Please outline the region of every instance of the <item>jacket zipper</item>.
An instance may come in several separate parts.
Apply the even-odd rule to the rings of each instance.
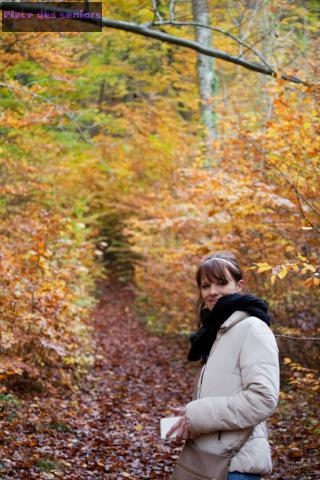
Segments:
[[[202,386],[202,381],[205,369],[205,365],[204,364],[203,369],[201,375],[199,388],[199,392],[197,392],[197,398],[199,398],[200,394],[201,384]]]
[[[205,371],[206,365],[205,365],[202,372],[200,381],[199,392],[197,396],[198,399],[200,396],[201,389],[203,377]],[[222,440],[221,439],[221,435],[222,433],[220,429],[218,432],[218,441]],[[211,353],[210,357],[211,357],[216,347],[216,344],[214,348],[214,349]],[[218,340],[220,340],[222,334],[221,334]],[[210,358],[208,358],[207,363],[209,359]]]
[[[215,350],[218,342],[221,338],[222,334],[220,336],[214,343],[213,349],[210,354],[205,365],[204,366],[200,381],[199,391],[197,396],[197,400],[200,396],[201,388],[202,384],[203,376],[208,362],[210,357],[211,357]]]

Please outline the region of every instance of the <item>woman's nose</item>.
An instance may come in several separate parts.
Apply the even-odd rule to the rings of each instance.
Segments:
[[[216,285],[212,284],[211,283],[210,290],[210,295],[215,295],[218,291]]]

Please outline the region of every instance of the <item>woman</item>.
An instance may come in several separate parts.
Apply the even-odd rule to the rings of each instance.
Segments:
[[[199,291],[198,306],[198,330],[190,336],[191,347],[188,356],[189,361],[202,360],[202,368],[196,381],[193,400],[184,407],[173,407],[172,410],[182,416],[167,433],[167,439],[175,430],[177,440],[192,438],[197,447],[208,452],[223,454],[242,444],[243,432],[251,426],[251,435],[237,453],[232,457],[227,480],[260,480],[261,476],[272,472],[272,461],[265,420],[274,413],[277,405],[279,392],[279,363],[277,343],[271,330],[267,304],[255,296],[242,293],[245,285],[239,263],[233,254],[226,252],[211,255],[201,263],[196,274],[196,279]]]

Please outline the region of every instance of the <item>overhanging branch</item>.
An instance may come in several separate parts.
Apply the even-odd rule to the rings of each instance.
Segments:
[[[262,62],[267,68],[273,68],[262,55],[252,46],[251,46],[239,38],[217,27],[213,27],[209,25],[206,25],[195,22],[190,22],[172,21],[171,20],[167,21],[151,22],[144,25],[149,28],[154,26],[156,27],[165,25],[181,27],[179,26],[193,26],[200,27],[214,31],[222,34],[230,38],[241,45],[246,47],[246,48],[254,53]]]
[[[278,72],[273,68],[269,67],[269,68],[261,64],[251,62],[212,48],[209,49],[204,47],[198,43],[190,40],[147,28],[147,27],[129,22],[126,22],[109,19],[104,17],[102,21],[103,26],[116,29],[130,32],[148,37],[154,38],[164,42],[173,44],[187,48],[212,57],[221,59],[227,62],[239,65],[249,70],[264,74],[270,76],[277,77],[295,83],[307,85],[309,84],[297,77]]]
[[[149,28],[147,26],[134,23],[111,19],[104,17],[100,20],[90,18],[88,19],[84,18],[75,20],[102,25],[103,27],[116,29],[156,39],[160,41],[190,49],[211,57],[217,58],[233,64],[239,65],[249,70],[273,77],[277,77],[293,83],[308,85],[308,83],[297,77],[276,71],[274,68],[233,56],[222,51],[211,48],[206,48],[194,41],[179,37]],[[35,13],[39,11],[39,7],[35,5],[29,4],[29,5],[10,2],[0,2],[0,10],[8,9],[18,11],[23,11]],[[43,5],[40,9],[45,12],[62,13],[69,13],[73,11],[57,7],[50,7]]]

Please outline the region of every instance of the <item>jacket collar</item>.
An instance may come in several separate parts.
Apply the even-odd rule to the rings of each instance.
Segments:
[[[223,333],[227,330],[234,326],[236,324],[249,316],[250,316],[247,312],[238,310],[232,313],[228,318],[221,326],[218,332],[222,331]]]

